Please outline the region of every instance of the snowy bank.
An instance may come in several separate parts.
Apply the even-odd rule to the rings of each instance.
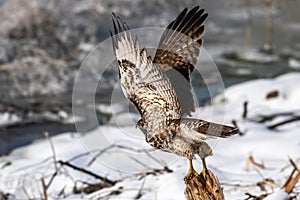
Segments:
[[[28,146],[17,149],[9,155],[0,158],[0,187],[3,193],[12,199],[40,198],[43,196],[42,177],[46,185],[48,199],[62,198],[71,199],[131,199],[139,197],[141,199],[184,199],[184,183],[183,178],[188,168],[187,160],[165,153],[155,151],[145,142],[142,134],[135,126],[126,124],[119,125],[113,124],[99,127],[91,132],[83,134],[75,133],[66,133],[47,139],[37,141]],[[212,105],[198,108],[193,117],[229,124],[234,120],[243,134],[241,137],[237,135],[227,139],[213,140],[209,142],[215,154],[207,159],[208,167],[217,175],[224,189],[226,199],[246,199],[250,194],[254,196],[276,192],[267,198],[276,199],[288,198],[288,194],[280,190],[293,169],[288,159],[288,155],[299,165],[300,140],[299,133],[300,121],[298,120],[273,128],[272,125],[299,115],[300,105],[300,91],[298,87],[300,82],[300,73],[293,73],[283,75],[273,79],[266,79],[254,80],[230,87],[222,94],[213,99]],[[104,177],[112,182],[86,194],[77,192],[93,184],[101,182],[100,177]],[[297,188],[289,195],[299,199],[299,182]],[[199,172],[201,169],[201,163],[198,158],[195,162],[195,167]],[[70,165],[92,172],[95,176],[71,167]],[[242,115],[245,111],[244,102],[248,101],[247,114],[243,119]],[[55,154],[51,148],[52,143]],[[60,164],[54,163],[61,160]]]

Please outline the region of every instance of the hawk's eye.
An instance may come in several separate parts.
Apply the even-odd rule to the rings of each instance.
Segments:
[[[126,68],[130,67],[128,66],[130,65],[126,62],[124,62],[123,66]]]

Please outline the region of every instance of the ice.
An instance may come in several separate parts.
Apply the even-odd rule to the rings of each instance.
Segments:
[[[21,118],[15,114],[7,112],[3,112],[5,113],[0,113],[0,126],[7,125],[9,125],[17,123],[21,121]]]

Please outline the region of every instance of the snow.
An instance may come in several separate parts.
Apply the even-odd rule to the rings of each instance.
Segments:
[[[277,191],[265,198],[265,200],[288,200],[289,198],[288,194],[284,191],[283,190],[279,190]]]
[[[113,103],[110,105],[104,104],[100,104],[97,106],[97,110],[100,112],[107,114],[117,113],[121,112],[125,110],[124,106],[120,104]]]
[[[15,114],[7,112],[3,112],[5,113],[0,113],[0,126],[7,125],[9,125],[17,123],[21,121],[21,118]]]
[[[137,114],[135,113],[119,113],[121,114],[116,114],[111,118],[109,122],[110,124],[114,124],[120,126],[127,126],[129,125],[136,126],[137,123],[140,118],[141,117]]]
[[[288,61],[289,66],[294,69],[299,70],[300,68],[300,61],[296,59],[292,58],[291,57]]]
[[[277,61],[278,61],[278,57],[274,55],[268,55],[257,51],[257,50],[252,49],[250,50],[249,50],[244,53],[239,54],[239,57],[246,60],[255,62],[260,63],[271,63]]]
[[[246,192],[253,195],[270,194],[267,199],[277,200],[288,199],[289,195],[280,189],[291,173],[293,167],[285,167],[290,165],[288,155],[299,163],[300,138],[299,133],[300,122],[296,121],[274,129],[268,129],[267,125],[275,123],[288,118],[286,116],[273,119],[266,123],[259,123],[255,120],[261,115],[268,115],[286,112],[293,112],[298,115],[300,111],[300,91],[298,87],[300,82],[300,73],[290,73],[271,79],[259,79],[235,85],[226,89],[225,93],[214,98],[211,105],[197,108],[193,117],[209,120],[230,125],[232,120],[236,120],[243,136],[233,136],[227,139],[219,139],[208,141],[214,152],[213,156],[207,158],[207,165],[218,177],[224,191],[226,199],[247,199]],[[73,164],[113,180],[120,180],[114,186],[102,189],[89,194],[74,194],[73,190],[75,182],[77,187],[84,186],[82,182],[95,183],[100,182],[91,176],[64,166],[58,166],[60,170],[47,191],[48,197],[52,199],[62,198],[73,199],[133,199],[142,191],[141,199],[184,199],[184,183],[183,178],[188,168],[187,160],[168,153],[153,150],[144,140],[144,136],[135,126],[139,115],[131,113],[117,113],[109,124],[101,126],[87,133],[65,133],[51,138],[55,150],[56,160],[68,161]],[[30,145],[16,149],[10,155],[0,157],[0,168],[10,160],[11,164],[0,169],[0,188],[5,193],[10,193],[13,198],[28,199],[27,195],[32,198],[39,198],[42,193],[41,180],[43,176],[47,184],[55,170],[50,143],[47,139],[36,141]],[[267,178],[275,181],[275,186],[265,185],[266,191],[261,191],[257,184]],[[257,163],[264,163],[264,170],[246,161],[251,155]],[[242,120],[243,106],[244,101],[248,101],[248,118]],[[278,95],[269,99],[265,96],[272,91],[278,91]],[[194,161],[195,169],[201,171],[201,163],[198,159]],[[160,173],[144,176],[146,172],[150,172],[154,169],[161,169]],[[165,165],[174,172],[168,173],[162,170]],[[111,196],[111,192],[119,191],[119,195]],[[102,110],[111,111],[106,107],[102,107]],[[79,154],[85,154],[80,157],[76,158]],[[93,163],[94,156],[98,157]],[[63,195],[59,196],[63,188]],[[113,105],[112,109],[119,106]]]

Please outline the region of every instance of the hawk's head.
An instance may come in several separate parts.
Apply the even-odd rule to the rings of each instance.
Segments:
[[[144,134],[145,136],[147,132],[145,128],[144,127],[144,123],[142,119],[141,119],[137,122],[136,127],[138,127]]]

